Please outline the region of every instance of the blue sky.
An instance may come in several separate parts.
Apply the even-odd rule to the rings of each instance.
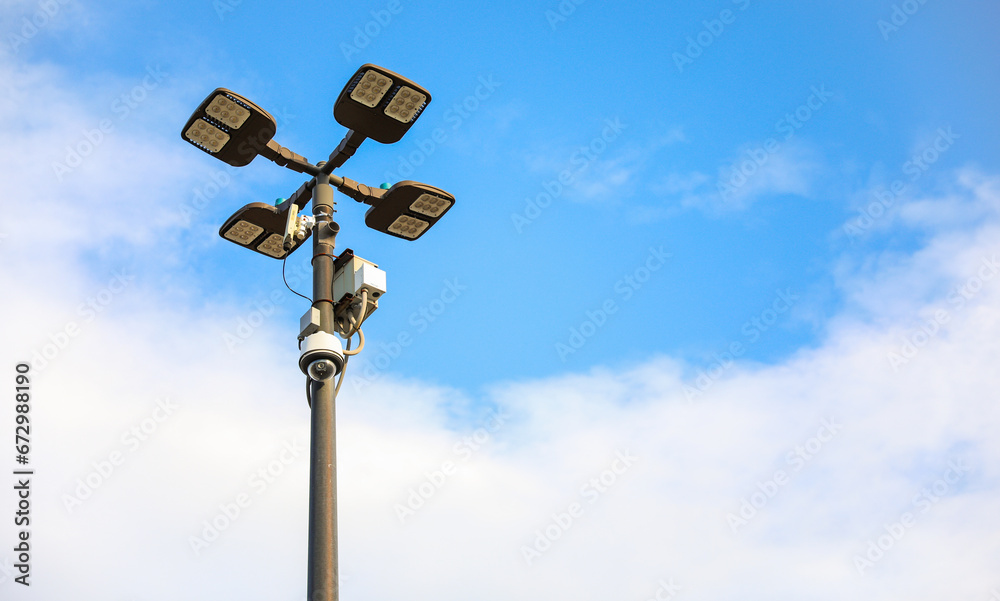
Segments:
[[[432,231],[413,244],[365,228],[364,207],[338,194],[339,244],[387,271],[389,291],[366,326],[367,349],[351,362],[341,399],[344,504],[345,596],[466,597],[485,581],[501,596],[649,599],[671,578],[684,585],[677,598],[845,598],[989,598],[996,587],[997,444],[993,441],[998,290],[993,280],[1000,199],[997,4],[983,0],[843,2],[829,5],[728,0],[689,4],[519,1],[495,5],[393,1],[271,4],[235,0],[115,3],[71,0],[15,0],[0,7],[0,155],[4,366],[31,360],[38,375],[38,466],[51,475],[37,493],[42,547],[35,561],[39,586],[26,591],[0,571],[0,585],[24,599],[53,598],[78,581],[98,595],[157,600],[173,593],[142,585],[153,564],[189,572],[177,586],[299,599],[305,517],[284,510],[304,503],[305,461],[298,461],[206,555],[192,552],[188,535],[295,439],[309,436],[293,337],[307,303],[284,289],[279,263],[220,239],[217,228],[241,205],[289,196],[304,179],[261,158],[238,170],[194,150],[178,136],[191,111],[217,86],[232,89],[270,111],[278,121],[277,141],[315,162],[326,158],[345,132],[332,116],[333,101],[360,64],[376,63],[425,85],[433,100],[407,135],[393,146],[367,141],[338,174],[372,185],[412,178],[450,191],[458,203]],[[856,556],[909,509],[921,518],[883,564],[858,570]],[[575,500],[586,515],[537,565],[523,548]],[[66,496],[117,448],[130,460],[79,510],[66,506]],[[101,532],[114,533],[101,547],[135,574],[112,584],[100,563],[63,567]],[[728,517],[783,469],[792,476],[744,533]],[[273,566],[273,578],[247,584],[229,572],[267,545],[296,549]],[[448,460],[461,466],[411,522],[396,509]],[[164,397],[180,405],[134,453],[120,434],[146,421]],[[483,430],[490,411],[511,414],[468,459],[462,441]],[[591,506],[585,483],[608,470],[623,480]],[[919,490],[960,472],[925,519]],[[308,252],[286,262],[295,289],[308,292]],[[405,575],[385,583],[378,552],[388,546]],[[150,504],[168,515],[142,538],[142,509]],[[787,456],[813,439],[819,447],[805,470]],[[593,575],[604,548],[616,552],[607,574]],[[121,554],[142,539],[151,562]],[[642,459],[618,473],[626,446]],[[689,555],[661,542],[680,540]]]
[[[133,112],[105,111],[120,131],[150,131],[167,142],[191,109],[216,85],[238,90],[282,118],[277,140],[314,160],[325,157],[342,135],[329,110],[344,81],[362,61],[382,64],[421,81],[433,94],[432,107],[403,141],[386,148],[370,141],[342,173],[374,185],[398,175],[412,156],[422,163],[408,176],[450,190],[459,200],[458,210],[428,239],[412,245],[364,231],[358,207],[342,206],[343,244],[387,268],[393,290],[371,327],[374,341],[411,328],[410,315],[436,298],[446,280],[457,278],[469,291],[392,365],[398,373],[473,390],[514,373],[532,377],[665,353],[699,361],[739,337],[743,323],[769,306],[777,289],[791,289],[804,300],[748,352],[748,358],[770,362],[824,337],[823,319],[842,305],[830,276],[831,265],[846,255],[891,247],[912,248],[920,232],[844,237],[843,228],[879,187],[901,179],[915,190],[902,165],[932,142],[939,128],[951,128],[960,137],[918,182],[926,187],[948,169],[995,156],[998,136],[981,100],[997,93],[991,61],[970,58],[991,55],[990,4],[925,5],[897,30],[879,28],[879,20],[891,24],[892,6],[772,7],[743,1],[684,7],[519,4],[493,8],[424,5],[358,6],[337,11],[334,20],[306,16],[319,5],[284,11],[248,3],[154,3],[110,10],[68,3],[40,33],[16,47],[18,60],[56,63],[93,91],[92,102],[104,107],[155,68],[166,78]],[[274,264],[234,248],[208,249],[205,235],[240,204],[288,196],[302,178],[260,161],[238,173],[226,169],[240,193],[221,192],[178,236],[179,262],[208,277],[196,281],[152,253],[138,277],[184,277],[203,300],[222,294],[264,298],[276,282]],[[651,247],[662,247],[673,257],[581,351],[561,356],[556,347],[614,292],[616,282],[642,264]],[[771,138],[778,151],[728,199],[717,187]],[[551,191],[565,169],[572,181],[536,219],[518,223],[515,216],[532,214],[527,202]],[[146,107],[177,91],[175,103],[153,117]],[[291,300],[280,317],[291,325],[305,307]],[[608,120],[622,125],[609,142],[600,141]],[[202,174],[182,204],[213,181]],[[200,156],[196,166],[209,174],[222,166]],[[100,85],[107,77],[123,80],[119,89]],[[448,134],[444,145],[432,141],[438,127]],[[578,153],[596,140],[600,152]]]

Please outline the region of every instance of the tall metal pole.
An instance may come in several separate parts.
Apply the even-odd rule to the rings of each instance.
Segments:
[[[311,408],[310,474],[307,601],[339,601],[338,558],[336,441],[335,424],[335,377],[325,381],[310,380]],[[327,174],[319,173],[313,193],[313,214],[316,219],[316,228],[313,237],[313,306],[320,311],[320,330],[334,334],[334,305],[332,299],[332,289],[335,236],[340,227],[332,221],[334,193]]]

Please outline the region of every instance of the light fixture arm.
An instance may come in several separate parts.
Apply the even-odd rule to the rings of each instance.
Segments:
[[[331,154],[326,164],[322,167],[321,171],[327,174],[332,174],[333,171],[343,165],[347,160],[353,156],[358,148],[367,138],[367,137],[353,130],[349,130],[337,147]]]
[[[340,184],[336,184],[337,190],[358,202],[369,205],[373,205],[379,201],[385,194],[386,190],[365,185],[345,177]]]
[[[360,203],[374,205],[384,196],[387,190],[372,187],[355,181],[348,178],[330,174],[328,178],[329,183],[340,192]],[[300,186],[291,196],[278,206],[278,210],[284,210],[286,203],[293,203],[298,206],[300,210],[304,209],[312,198],[313,190],[316,185],[316,178],[314,177]]]
[[[305,158],[283,147],[272,139],[260,151],[260,155],[275,163],[280,166],[285,167],[296,172],[315,176],[320,173],[320,168],[312,164]]]
[[[349,158],[353,156],[362,142],[368,138],[353,131],[349,130],[338,146],[331,154],[328,162],[317,165],[313,165],[304,157],[282,146],[272,139],[267,144],[260,152],[260,155],[283,167],[315,177],[321,174],[331,175],[333,170],[343,165]],[[332,175],[331,181],[336,187],[338,178]]]

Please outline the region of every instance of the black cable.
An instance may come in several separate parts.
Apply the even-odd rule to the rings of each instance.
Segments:
[[[287,288],[293,293],[306,300],[312,304],[312,299],[301,294],[292,289],[288,283],[285,274],[285,267],[287,259],[287,254],[282,261],[282,274],[283,280]]]

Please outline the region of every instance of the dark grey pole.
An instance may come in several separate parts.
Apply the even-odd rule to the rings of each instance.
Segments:
[[[338,558],[336,441],[335,424],[335,377],[323,382],[311,381],[311,422],[308,569],[307,589],[308,601],[339,601]],[[313,241],[313,306],[320,311],[320,330],[335,334],[332,295],[333,265],[335,236],[340,227],[332,221],[333,207],[333,189],[329,182],[329,176],[322,173],[316,177],[316,185],[313,191],[313,214],[317,221]]]

